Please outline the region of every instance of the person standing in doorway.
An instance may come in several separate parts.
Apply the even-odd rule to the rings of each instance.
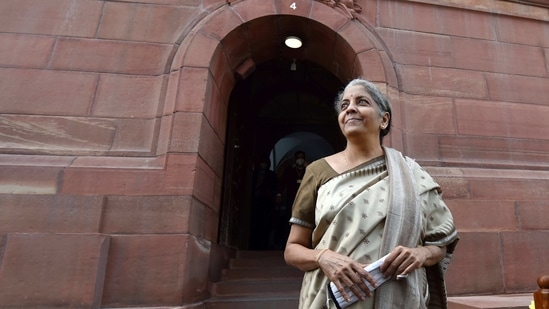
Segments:
[[[285,168],[279,180],[279,190],[277,196],[277,220],[275,236],[275,247],[278,248],[283,249],[290,230],[290,226],[288,222],[290,218],[292,205],[304,175],[307,164],[305,151],[299,150],[294,153],[293,163]]]
[[[270,160],[268,156],[264,155],[259,160],[259,165],[254,172],[253,177],[251,229],[250,245],[250,249],[259,250],[271,249],[273,242],[271,235],[275,210],[275,199],[278,187],[278,182],[276,174],[270,168]]]

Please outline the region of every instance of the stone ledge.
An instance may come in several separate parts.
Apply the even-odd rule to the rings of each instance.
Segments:
[[[515,169],[491,168],[460,167],[440,167],[424,165],[423,166],[433,177],[437,176],[448,177],[484,178],[493,179],[522,179],[533,180],[531,179],[545,180],[549,179],[549,171],[541,170]]]
[[[160,170],[164,168],[166,163],[166,155],[151,157],[131,157],[97,156],[63,156],[47,155],[7,154],[0,154],[0,166],[37,167],[50,167],[73,168],[89,168],[122,169],[153,169]]]
[[[474,10],[484,12],[515,16],[540,20],[549,20],[546,7],[540,7],[542,1],[522,1],[522,4],[517,1],[512,1],[506,0],[494,1],[488,6],[478,1],[450,0],[441,0],[435,5],[462,8],[460,9]],[[407,0],[413,2],[425,3],[433,6],[433,1],[427,0]]]
[[[448,299],[448,309],[481,309],[479,308],[488,309],[527,309],[530,304],[533,300],[533,293],[527,293],[523,294],[508,294],[492,295],[472,296],[450,297]]]

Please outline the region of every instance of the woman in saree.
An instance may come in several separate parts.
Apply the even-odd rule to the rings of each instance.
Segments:
[[[294,202],[290,221],[291,227],[284,254],[287,263],[305,272],[299,299],[299,308],[308,309],[339,308],[343,306],[329,297],[329,283],[331,282],[344,301],[351,301],[352,297],[359,300],[345,307],[350,309],[361,308],[446,308],[446,293],[444,281],[444,273],[458,239],[451,213],[441,198],[441,189],[431,176],[414,161],[394,149],[382,146],[383,137],[389,133],[391,125],[391,107],[389,102],[373,83],[362,79],[354,79],[337,96],[335,104],[340,128],[347,141],[346,148],[342,151],[309,164]],[[364,267],[385,256],[379,269],[384,280],[376,280]]]

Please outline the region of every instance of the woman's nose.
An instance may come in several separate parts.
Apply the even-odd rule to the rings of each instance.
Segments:
[[[346,111],[348,113],[353,113],[357,111],[357,105],[353,103],[350,103],[347,108]]]

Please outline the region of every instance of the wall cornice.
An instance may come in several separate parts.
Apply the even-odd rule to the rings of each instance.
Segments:
[[[423,3],[433,5],[446,6],[492,13],[538,20],[549,21],[549,0],[439,0],[435,1],[431,0],[404,0],[411,2]]]
[[[405,1],[421,3],[432,5],[446,6],[492,13],[546,21],[549,21],[549,0],[436,0],[402,0]],[[336,8],[341,9],[351,18],[355,18],[357,14],[362,11],[362,7],[358,4],[359,0],[315,0]]]
[[[518,3],[521,3],[527,5],[531,5],[538,6],[546,8],[549,8],[549,1],[547,0],[530,0],[532,1],[524,0],[504,0],[506,1]]]

